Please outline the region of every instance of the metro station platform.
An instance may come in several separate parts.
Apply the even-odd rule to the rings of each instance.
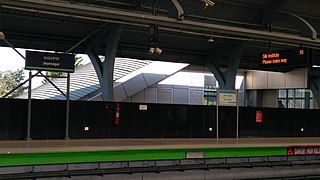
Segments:
[[[111,162],[161,160],[172,160],[187,159],[188,153],[197,152],[191,156],[196,156],[188,158],[217,158],[248,157],[287,156],[288,147],[320,147],[320,138],[245,138],[233,139],[229,138],[227,139],[137,139],[96,139],[74,140],[42,140],[20,141],[0,141],[0,166],[17,166],[26,165],[49,164],[84,163],[93,162]],[[317,149],[313,155],[318,155]]]

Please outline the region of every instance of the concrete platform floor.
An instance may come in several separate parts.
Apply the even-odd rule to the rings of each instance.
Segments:
[[[12,153],[23,152],[27,153],[38,152],[55,152],[99,150],[117,150],[148,149],[167,149],[190,148],[204,148],[227,147],[267,147],[309,145],[320,145],[320,137],[318,138],[239,138],[238,140],[234,138],[221,139],[217,140],[216,138],[208,139],[210,138],[202,139],[189,138],[177,139],[92,139],[70,140],[42,140],[20,141],[8,140],[4,141],[0,141],[0,153]]]

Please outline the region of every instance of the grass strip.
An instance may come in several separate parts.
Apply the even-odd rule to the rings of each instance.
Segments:
[[[91,162],[108,162],[125,161],[148,160],[162,160],[185,159],[185,152],[205,152],[205,158],[214,158],[237,157],[265,156],[277,156],[286,154],[286,147],[240,147],[238,148],[194,148],[188,149],[168,149],[124,150],[120,150],[116,151],[112,150],[104,151],[93,151],[71,152],[60,152],[38,153],[22,153],[0,154],[0,166],[15,166],[28,165],[51,164],[80,163]]]

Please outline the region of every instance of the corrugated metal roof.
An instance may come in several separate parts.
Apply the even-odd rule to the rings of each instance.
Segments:
[[[2,7],[0,14],[1,22],[1,29],[6,35],[7,40],[16,47],[48,50],[60,52],[64,52],[82,40],[100,27],[104,22],[100,21],[100,16],[95,20],[91,20],[83,18],[77,18],[67,14],[63,16],[41,13],[41,8],[34,7],[37,11],[31,12]],[[132,24],[126,24],[120,40],[117,52],[117,57],[127,57],[141,59],[147,59],[195,63],[204,62],[204,58],[216,44],[225,42],[229,37],[224,34],[216,34],[215,43],[207,43],[208,33],[204,32],[188,30],[191,33],[185,33],[177,32],[181,29],[170,29],[173,27],[160,27],[159,36],[159,46],[163,51],[162,55],[156,56],[148,55],[149,44],[148,40],[149,30],[146,24],[139,26]],[[203,22],[241,27],[245,27],[249,29],[263,29],[267,30],[267,28],[261,24],[250,24],[252,18],[258,14],[265,6],[271,2],[284,2],[279,9],[282,12],[288,12],[301,16],[313,25],[318,32],[320,32],[320,13],[319,8],[320,4],[320,0],[290,0],[284,1],[280,0],[276,1],[268,0],[212,0],[217,4],[204,10],[202,0],[178,0],[184,10],[185,19],[199,22]],[[77,4],[102,8],[116,8],[138,13],[152,14],[152,1],[120,0],[62,0],[70,4]],[[257,58],[258,51],[260,51],[262,46],[266,48],[269,46],[264,42],[257,42],[249,41],[248,44],[257,45],[256,47],[246,51],[240,62],[240,66],[245,68],[247,60],[252,62],[249,64],[254,64]],[[275,22],[273,32],[297,33],[300,30],[282,22]],[[159,1],[156,1],[157,14],[167,16],[167,10]],[[87,46],[87,41],[85,41],[73,50],[76,53],[84,53]],[[272,44],[273,47],[279,49],[287,46]],[[0,45],[5,45],[1,40]],[[319,54],[319,49],[314,51]],[[281,28],[274,28],[278,26]]]
[[[100,84],[93,66],[92,63],[89,63],[76,70],[75,73],[70,74],[70,100],[77,100],[93,92],[94,92],[100,88]],[[141,68],[152,62],[145,60],[140,60],[124,58],[116,58],[115,62],[114,73],[114,81],[123,77],[128,74]],[[38,87],[32,90],[32,99],[55,99],[62,100],[67,99],[49,83],[45,83],[45,84]],[[66,78],[56,78],[51,81],[64,92],[66,92],[67,85]],[[17,97],[18,98],[26,99],[28,97],[28,93],[25,93]]]
[[[319,8],[320,8],[319,4],[319,0],[291,0],[289,1],[285,1],[285,2],[282,7],[281,10],[286,11],[293,13],[297,13],[303,15],[310,16],[319,17]]]

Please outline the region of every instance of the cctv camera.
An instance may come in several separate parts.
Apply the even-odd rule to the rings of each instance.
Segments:
[[[0,40],[6,39],[5,38],[5,37],[4,33],[0,31]]]
[[[157,47],[156,49],[155,47],[154,53],[157,54],[161,54],[162,53],[162,49],[161,49]]]
[[[209,6],[212,6],[216,4],[212,1],[210,0],[201,0],[201,3],[202,1],[205,5],[205,8]]]
[[[162,53],[162,49],[158,48],[159,47],[153,48],[155,47],[150,47],[149,51],[147,52],[150,54],[161,54]]]
[[[155,52],[155,48],[154,47],[150,47],[149,52],[147,53],[152,54]]]

